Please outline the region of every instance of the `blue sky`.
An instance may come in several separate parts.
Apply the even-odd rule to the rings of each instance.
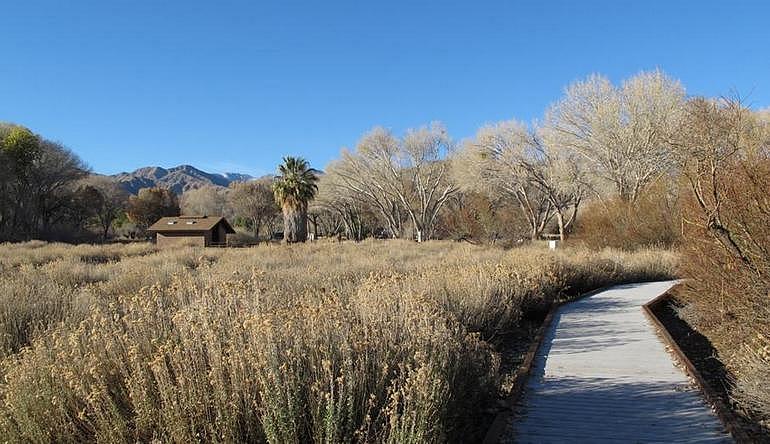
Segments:
[[[372,127],[379,124],[398,132],[436,120],[444,121],[454,139],[469,137],[484,123],[513,118],[528,121],[541,117],[546,107],[559,98],[568,82],[599,72],[617,82],[641,70],[659,68],[682,81],[690,94],[719,95],[737,91],[756,107],[770,106],[770,1],[554,1],[550,2],[492,1],[351,1],[303,2],[128,0],[12,0],[0,6],[2,36],[0,64],[0,121],[16,122],[70,147],[97,172],[114,173],[148,165],[172,166],[187,163],[213,172],[235,171],[258,175],[273,172],[282,155],[301,155],[320,168]]]

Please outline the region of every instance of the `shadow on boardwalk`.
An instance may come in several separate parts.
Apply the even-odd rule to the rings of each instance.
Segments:
[[[561,442],[597,442],[601,441],[632,442],[725,442],[725,437],[713,435],[708,437],[693,435],[694,427],[713,428],[714,424],[710,418],[702,422],[704,405],[698,397],[672,397],[669,392],[689,390],[687,383],[679,386],[660,382],[623,382],[601,378],[584,379],[578,378],[562,378],[558,381],[543,383],[541,375],[532,375],[536,379],[530,387],[537,390],[537,399],[521,404],[516,413],[537,426],[526,430],[521,434],[514,433],[517,442],[546,442],[551,440]]]

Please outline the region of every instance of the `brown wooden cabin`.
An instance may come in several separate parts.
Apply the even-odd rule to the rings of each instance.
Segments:
[[[164,217],[149,227],[148,232],[155,234],[157,245],[162,247],[183,245],[206,246],[227,246],[227,234],[236,232],[224,217],[200,216],[177,216],[175,217]]]

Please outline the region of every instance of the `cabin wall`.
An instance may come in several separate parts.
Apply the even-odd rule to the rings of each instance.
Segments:
[[[156,244],[160,247],[168,247],[172,246],[176,247],[183,246],[204,246],[208,245],[207,237],[210,242],[210,232],[206,232],[204,233],[158,233],[156,237]]]
[[[216,226],[219,242],[221,244],[226,244],[227,242],[227,231],[223,223],[221,223]]]

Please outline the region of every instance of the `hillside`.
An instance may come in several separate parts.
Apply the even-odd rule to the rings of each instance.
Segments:
[[[180,195],[186,190],[198,188],[207,185],[227,187],[231,182],[249,180],[253,177],[245,174],[231,173],[219,174],[206,172],[189,165],[182,165],[167,169],[160,167],[144,167],[131,172],[124,172],[111,176],[121,184],[128,193],[135,194],[142,188],[151,187],[165,187]]]

